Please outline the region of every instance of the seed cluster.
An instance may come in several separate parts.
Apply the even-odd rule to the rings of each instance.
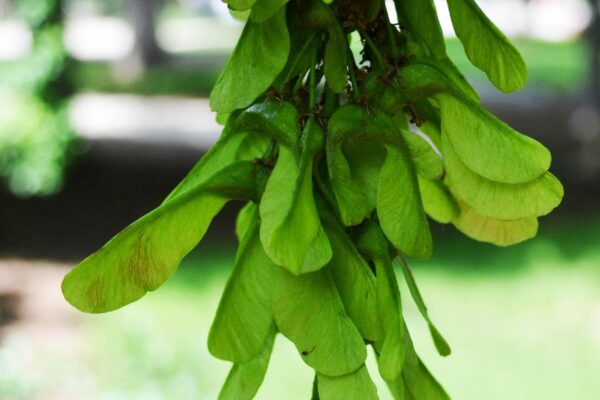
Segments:
[[[174,271],[182,258],[200,241],[212,219],[230,199],[245,201],[235,225],[239,243],[235,266],[220,303],[207,343],[213,356],[234,363],[219,399],[253,399],[264,379],[276,334],[280,333],[296,345],[300,358],[315,371],[314,399],[378,399],[377,390],[365,365],[368,346],[377,356],[378,371],[396,399],[433,400],[449,398],[416,353],[402,314],[401,297],[393,265],[399,265],[411,294],[428,325],[438,353],[450,355],[450,347],[433,324],[405,258],[426,259],[432,254],[432,237],[427,216],[440,223],[449,223],[475,239],[506,246],[535,236],[538,217],[548,213],[562,200],[562,185],[549,171],[550,153],[539,143],[513,130],[482,107],[476,93],[447,56],[432,1],[402,0],[395,1],[399,24],[392,24],[382,1],[339,0],[330,5],[320,0],[229,0],[229,7],[250,12],[238,45],[211,95],[211,105],[225,125],[220,139],[158,208],[140,219],[83,262],[66,277],[62,287],[68,300],[83,311],[102,312],[116,309],[159,287]],[[449,0],[453,22],[471,60],[486,72],[495,85],[505,91],[514,90],[523,80],[522,59],[511,45],[471,0]]]

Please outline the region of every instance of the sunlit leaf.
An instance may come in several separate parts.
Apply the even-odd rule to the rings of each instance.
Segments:
[[[478,214],[492,218],[509,220],[546,215],[560,203],[563,195],[563,189],[558,179],[548,172],[528,183],[516,184],[499,183],[483,178],[467,168],[458,157],[449,141],[444,136],[443,141],[443,150],[445,157],[447,176],[446,181],[454,194],[467,204],[475,209]]]
[[[466,100],[447,95],[440,95],[438,98],[440,105],[443,135],[447,136],[457,154],[465,165],[482,177],[499,182],[510,183],[521,183],[528,182],[543,175],[549,169],[551,158],[549,151],[538,142],[517,132],[491,114],[480,106]]]
[[[318,391],[320,400],[346,400],[350,399],[371,400],[377,400],[378,398],[376,387],[372,380],[366,367],[363,365],[355,372],[342,376],[332,377],[318,373]]]
[[[263,349],[265,341],[271,333],[274,323],[271,305],[271,289],[273,285],[273,275],[278,267],[272,264],[263,249],[258,235],[259,227],[258,209],[253,207],[249,225],[239,247],[234,270],[226,286],[210,331],[208,341],[208,348],[213,356],[236,363],[244,363],[250,361]]]
[[[443,182],[426,179],[419,176],[418,177],[419,186],[425,212],[433,219],[440,223],[449,223],[459,216],[460,212],[458,204],[448,189]]]
[[[71,304],[82,311],[96,313],[112,311],[139,299],[147,292],[155,290],[167,280],[176,269],[182,259],[202,238],[213,218],[230,199],[243,199],[248,200],[254,197],[254,181],[255,167],[249,162],[238,162],[228,167],[204,183],[169,202],[165,203],[132,224],[112,239],[102,248],[84,260],[65,277],[62,286],[64,296]]]
[[[259,24],[248,20],[240,39],[231,57],[217,81],[210,97],[210,103],[212,110],[219,112],[229,112],[249,106],[254,100],[268,89],[286,64],[290,48],[290,41],[286,23],[285,10],[283,9],[265,21]]]
[[[275,329],[273,329],[272,334],[268,336],[261,351],[257,356],[245,363],[234,364],[230,371],[224,384],[219,394],[218,400],[253,400],[265,377],[270,359],[275,337]]]
[[[529,217],[513,220],[503,220],[486,217],[479,215],[474,209],[463,203],[459,204],[461,209],[460,216],[453,221],[454,226],[466,235],[476,240],[492,243],[501,246],[509,246],[526,240],[532,238],[537,234],[538,226],[538,220],[534,217]]]
[[[485,72],[492,83],[498,88],[505,92],[510,92],[521,89],[527,81],[527,71],[524,61],[517,50],[504,35],[489,19],[481,10],[474,0],[447,0],[453,25],[456,33],[461,42],[470,61],[477,67]]]
[[[319,373],[331,376],[340,376],[356,371],[366,360],[366,349],[361,335],[346,313],[334,282],[327,269],[312,273],[295,276],[280,267],[275,277],[272,302],[275,319],[280,332],[294,343],[305,362]]]

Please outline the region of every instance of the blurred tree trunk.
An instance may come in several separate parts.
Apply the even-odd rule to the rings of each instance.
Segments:
[[[129,18],[133,25],[136,38],[136,42],[133,56],[140,67],[144,68],[159,64],[164,58],[164,54],[158,44],[156,36],[156,24],[157,16],[165,0],[128,0],[127,4],[128,10]]]
[[[586,33],[587,41],[590,48],[591,61],[590,64],[590,85],[589,85],[591,97],[596,106],[600,107],[600,0],[590,0],[593,13],[593,19]]]

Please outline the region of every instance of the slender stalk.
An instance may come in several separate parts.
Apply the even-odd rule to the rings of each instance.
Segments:
[[[331,90],[327,84],[325,86],[325,105],[324,112],[327,117],[331,116],[337,107],[339,99],[337,94]]]
[[[396,35],[395,29],[392,25],[390,21],[388,12],[386,7],[385,2],[383,2],[382,9],[382,11],[385,17],[386,22],[386,26],[389,39],[392,50],[392,53],[394,57],[398,57],[400,53],[396,42],[395,33]]]
[[[309,80],[309,110],[313,110],[316,106],[316,85],[317,87],[316,73],[317,53],[318,49],[315,47],[311,61]]]
[[[360,32],[362,37],[366,40],[365,41],[373,53],[375,57],[377,62],[379,63],[381,67],[385,68],[386,64],[385,59],[377,47],[377,46],[369,36],[366,32]]]
[[[360,95],[360,91],[358,86],[354,69],[356,68],[356,66],[354,60],[354,56],[351,50],[348,46],[348,57],[347,55],[348,63],[347,61],[348,70],[352,86],[352,95],[354,99],[361,96]]]
[[[314,32],[304,44],[298,53],[287,73],[285,79],[281,82],[282,86],[286,84],[292,77],[291,75],[298,64],[302,58],[302,56],[313,43],[319,34]]]

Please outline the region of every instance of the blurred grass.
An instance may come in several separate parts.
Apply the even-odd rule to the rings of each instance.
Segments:
[[[537,239],[506,249],[474,242],[456,234],[452,228],[441,228],[436,231],[437,246],[433,258],[426,262],[412,262],[416,277],[434,320],[453,346],[453,354],[444,360],[436,354],[423,322],[403,286],[405,314],[417,349],[455,400],[556,400],[563,399],[596,400],[600,391],[600,297],[600,218],[588,217],[546,220]],[[54,359],[54,366],[34,388],[17,379],[22,395],[8,398],[30,399],[46,385],[64,384],[73,398],[100,399],[215,399],[229,368],[228,363],[212,359],[205,346],[210,325],[233,260],[233,251],[205,247],[187,259],[177,273],[158,291],[132,305],[111,314],[84,317],[81,341],[81,359]],[[256,399],[309,399],[312,376],[310,369],[303,364],[288,341],[279,336],[265,383]],[[380,379],[376,378],[382,399],[390,399]],[[378,375],[371,359],[372,376]],[[39,356],[37,362],[51,362]]]

